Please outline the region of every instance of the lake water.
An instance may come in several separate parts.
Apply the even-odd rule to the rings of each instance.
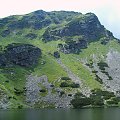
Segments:
[[[0,120],[120,120],[120,108],[96,108],[92,109],[78,109],[80,110],[74,109],[48,109],[32,110],[34,109],[30,110],[0,110]]]

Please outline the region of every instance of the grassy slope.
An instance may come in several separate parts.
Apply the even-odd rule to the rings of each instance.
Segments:
[[[65,56],[63,53],[62,58],[62,60],[64,64],[70,68],[72,72],[78,76],[81,80],[83,80],[84,83],[88,85],[91,89],[98,88],[100,88],[101,87],[99,83],[95,80],[95,76],[91,74],[89,70],[84,66],[83,66],[81,62],[76,59],[75,54],[74,57],[71,55]]]
[[[0,75],[1,80],[0,81],[0,88],[4,90],[8,96],[13,97],[10,100],[12,109],[13,108],[17,108],[17,107],[22,104],[25,107],[24,103],[25,97],[23,94],[19,95],[19,96],[15,94],[14,89],[14,88],[18,88],[16,89],[23,91],[24,86],[25,88],[26,77],[27,75],[32,73],[32,74],[40,76],[42,75],[46,75],[48,76],[48,80],[53,83],[55,81],[61,77],[63,76],[67,76],[66,72],[62,69],[60,65],[58,64],[57,63],[55,59],[52,55],[48,55],[48,53],[52,53],[51,54],[56,50],[57,50],[57,46],[58,42],[60,43],[60,41],[58,41],[51,43],[53,44],[49,43],[45,44],[40,40],[27,40],[23,38],[23,39],[17,36],[15,37],[10,37],[12,38],[6,37],[7,38],[2,38],[0,42],[0,45],[5,46],[6,46],[11,43],[15,42],[20,43],[27,43],[32,44],[42,49],[42,54],[43,52],[42,59],[41,57],[37,66],[34,70],[24,68],[17,66],[11,67],[13,68],[4,69],[4,71],[8,71],[10,72],[1,72]],[[11,71],[15,71],[16,72],[11,74],[10,70]],[[42,63],[44,60],[45,62],[45,64],[43,66]],[[10,82],[4,82],[8,80]],[[56,81],[56,87],[58,85]],[[3,69],[0,70],[3,71]]]
[[[35,66],[34,72],[29,69],[21,68],[23,67],[16,66],[13,68],[9,68],[15,70],[15,74],[14,74],[0,73],[0,88],[5,90],[8,95],[11,96],[13,96],[17,99],[10,99],[10,100],[12,104],[13,102],[12,107],[16,107],[20,104],[24,104],[24,100],[25,98],[23,94],[19,96],[17,96],[14,92],[14,88],[17,88],[22,91],[25,86],[26,76],[27,75],[31,73],[35,75],[41,76],[42,75],[46,75],[48,76],[48,80],[53,83],[58,79],[63,76],[67,76],[67,74],[63,69],[56,61],[56,59],[52,56],[53,52],[57,50],[57,47],[58,43],[63,43],[63,41],[52,41],[47,43],[43,43],[39,38],[43,33],[44,31],[44,29],[40,30],[42,31],[37,31],[37,32],[39,35],[37,39],[31,40],[27,39],[22,36],[17,36],[9,37],[9,36],[5,38],[0,37],[0,45],[5,46],[11,43],[16,42],[23,43],[27,43],[32,44],[42,49],[42,54],[43,52],[42,58],[40,58],[39,63],[37,66],[36,68]],[[101,45],[100,42],[94,42],[89,45],[87,49],[82,50],[82,52],[78,55],[73,54],[67,55],[61,53],[61,59],[64,64],[69,68],[70,68],[73,73],[80,77],[80,79],[84,81],[91,89],[97,88],[101,88],[101,86],[95,79],[95,75],[90,73],[90,71],[78,60],[87,58],[89,62],[92,58],[92,54],[98,55],[97,56],[101,59],[102,59],[101,55],[107,56],[106,55],[110,48],[116,49],[116,50],[120,51],[120,48],[118,43],[116,42],[118,41],[111,41],[106,45]],[[30,32],[30,30],[26,30],[28,29],[24,30],[24,35]],[[9,83],[4,82],[9,79]],[[43,66],[43,62],[44,60],[45,64]],[[58,85],[57,81],[56,83],[56,87]],[[32,32],[36,32],[36,31],[32,31]]]
[[[30,73],[29,72],[23,68],[22,68],[18,66],[14,66],[14,67],[6,69],[3,70],[5,71],[1,70],[0,77],[0,86],[1,90],[4,85],[4,88],[8,97],[10,97],[11,106],[12,108],[16,108],[20,105],[23,105],[25,107],[26,105],[24,104],[25,96],[24,97],[23,93],[19,95],[16,95],[14,91],[16,90],[14,89],[17,89],[21,91],[24,91],[23,87],[24,88],[25,86],[26,74]],[[13,72],[10,72],[11,71]]]

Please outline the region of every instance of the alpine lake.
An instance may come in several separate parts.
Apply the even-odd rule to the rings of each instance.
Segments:
[[[114,107],[110,107],[112,108],[96,108],[80,109],[29,109],[13,110],[0,110],[0,120],[120,120],[120,108]]]

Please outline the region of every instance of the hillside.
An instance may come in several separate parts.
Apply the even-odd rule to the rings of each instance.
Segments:
[[[120,89],[120,59],[120,44],[119,40],[114,37],[113,34],[102,25],[95,14],[91,13],[84,14],[76,12],[70,11],[60,11],[46,12],[42,10],[40,10],[24,15],[16,15],[7,17],[0,20],[0,108],[43,108],[52,107],[63,108],[76,107],[75,104],[80,105],[80,103],[75,101],[76,99],[80,101],[82,100],[85,101],[89,98],[94,101],[92,106],[103,105],[119,105]]]

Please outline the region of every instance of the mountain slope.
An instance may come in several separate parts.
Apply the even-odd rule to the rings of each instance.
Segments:
[[[115,96],[119,96],[120,83],[119,82],[119,67],[120,45],[119,41],[114,37],[110,31],[106,30],[104,26],[100,23],[96,15],[92,13],[82,14],[82,13],[63,11],[59,11],[47,12],[41,10],[25,15],[21,16],[11,16],[6,18],[0,19],[0,82],[0,95],[1,93],[0,102],[0,108],[25,108],[36,107],[40,108],[49,107],[72,107],[70,101],[74,99],[74,95],[79,92],[88,97],[93,95],[91,90],[98,89],[105,91],[114,92]],[[113,96],[106,100],[108,101],[112,101]]]

